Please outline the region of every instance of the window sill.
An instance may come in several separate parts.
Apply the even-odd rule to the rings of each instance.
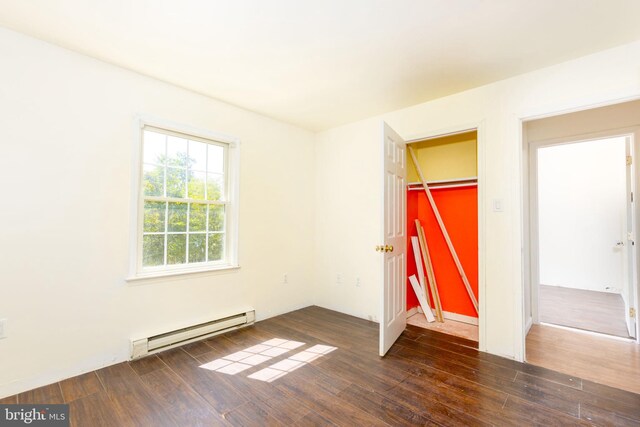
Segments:
[[[235,265],[227,264],[229,265],[213,266],[191,269],[183,269],[164,271],[158,271],[133,275],[130,276],[125,279],[126,282],[142,282],[156,279],[171,278],[176,278],[182,276],[194,275],[210,273],[221,273],[230,271],[240,269],[240,265]]]

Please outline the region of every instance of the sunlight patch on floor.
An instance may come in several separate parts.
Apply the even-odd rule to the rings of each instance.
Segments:
[[[337,349],[337,347],[322,345],[316,345],[312,347],[287,358],[268,367],[249,375],[248,378],[256,379],[261,381],[270,382],[282,377],[288,373],[293,371],[329,353]]]
[[[230,375],[234,375],[266,362],[273,358],[305,345],[305,343],[279,338],[275,338],[201,365],[200,368]],[[284,360],[275,363],[248,376],[250,378],[267,382],[271,382],[337,349],[337,347],[318,344],[297,353]]]
[[[206,369],[230,375],[234,375],[252,367],[263,363],[270,360],[274,357],[278,356],[305,345],[305,343],[277,338],[275,338],[253,346],[201,365],[200,368]]]

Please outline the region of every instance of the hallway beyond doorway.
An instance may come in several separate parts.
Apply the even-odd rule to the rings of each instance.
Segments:
[[[626,338],[630,338],[625,319],[625,307],[621,294],[552,286],[540,285],[539,290],[540,303],[539,308],[540,322],[591,331]]]

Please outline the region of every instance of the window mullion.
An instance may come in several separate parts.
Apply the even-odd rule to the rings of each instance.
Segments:
[[[164,262],[163,265],[167,265],[168,243],[168,211],[168,204],[169,203],[165,202],[165,211],[164,232],[164,251],[163,258]]]
[[[205,227],[205,262],[209,262],[209,250],[208,252],[209,244],[209,216],[210,204],[207,204],[205,212],[206,216]],[[208,195],[209,163],[209,147],[207,147],[205,158],[205,190],[204,197],[205,201],[208,201]]]
[[[209,215],[210,205],[207,205],[206,212],[206,216],[205,237],[205,262],[209,261],[209,256],[208,250],[209,246],[208,241],[209,243]]]
[[[198,199],[182,198],[169,197],[153,196],[145,196],[146,201],[166,202],[181,203],[194,203],[198,204],[219,205],[223,205],[229,202],[222,200],[210,200],[212,201]]]
[[[191,203],[187,203],[187,207],[186,228],[186,258],[185,262],[188,264],[189,262],[189,240],[190,236],[189,232],[190,228],[190,213]]]

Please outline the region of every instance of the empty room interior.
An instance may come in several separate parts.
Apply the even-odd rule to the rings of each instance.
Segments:
[[[0,425],[142,426],[261,425],[640,425],[640,333],[638,329],[640,189],[640,2],[633,0],[450,1],[434,0],[300,2],[291,0],[199,1],[0,0],[0,139],[0,171],[6,195],[16,195],[0,212]]]

